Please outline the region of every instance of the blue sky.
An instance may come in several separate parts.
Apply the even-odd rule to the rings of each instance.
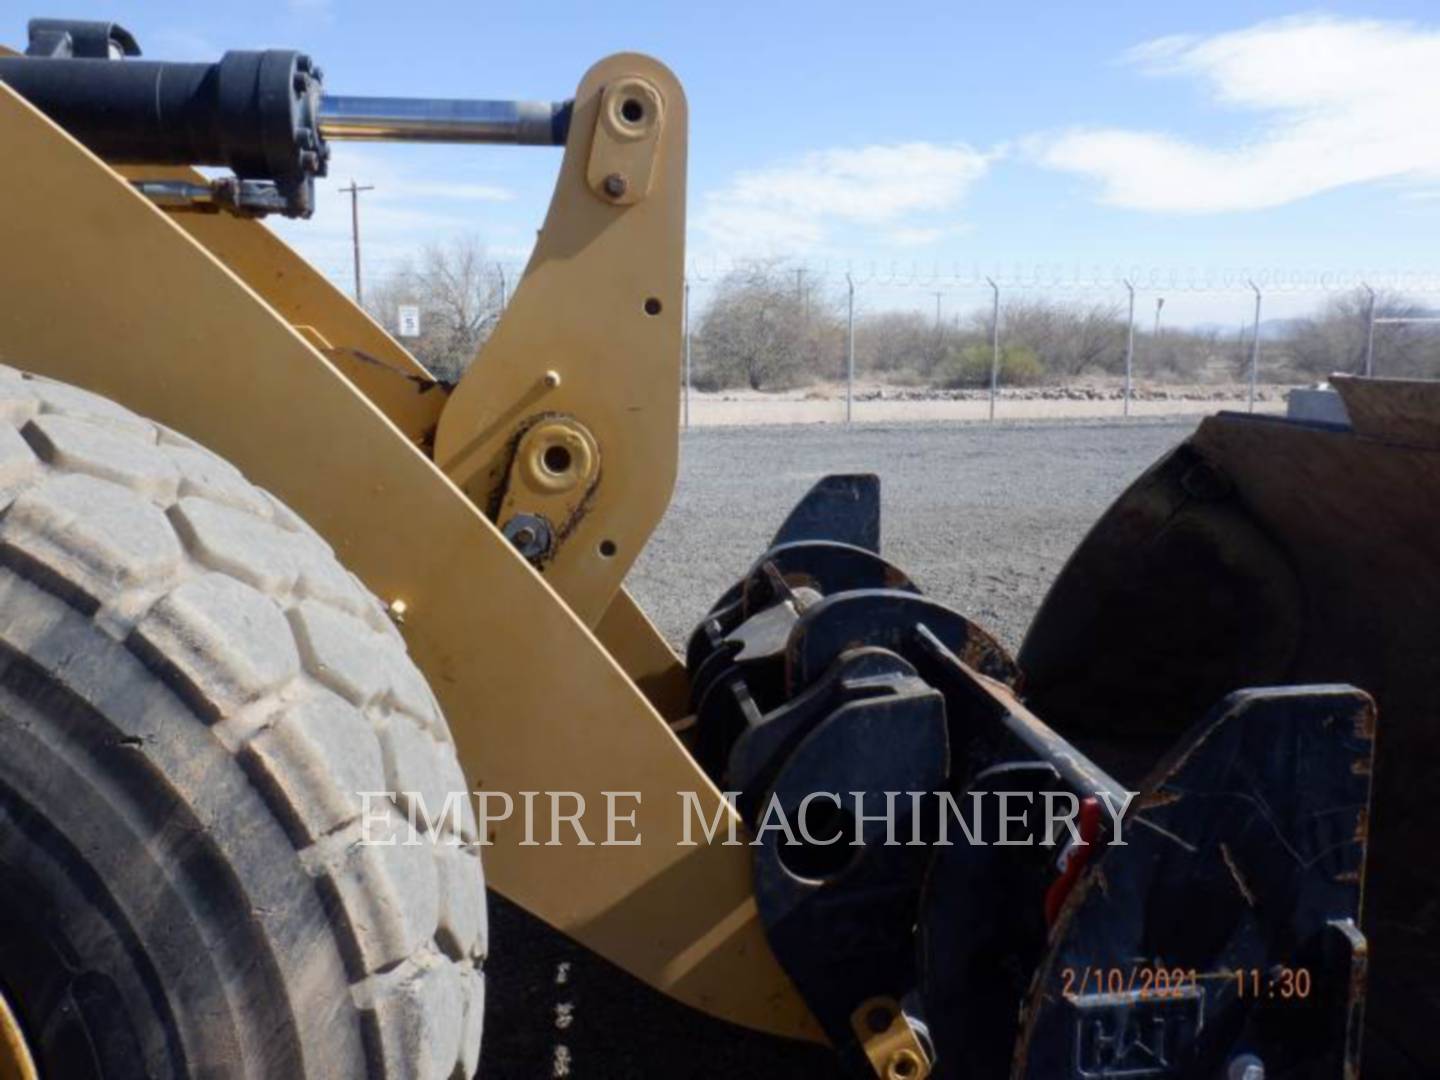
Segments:
[[[651,52],[677,70],[691,103],[690,250],[704,268],[738,256],[784,255],[820,267],[879,267],[882,276],[1047,266],[1198,271],[1271,267],[1350,273],[1433,269],[1440,218],[1440,14],[1433,3],[1350,3],[1315,7],[1221,0],[1076,3],[812,2],[468,4],[339,0],[252,0],[237,6],[132,0],[66,7],[65,14],[112,18],[128,26],[155,58],[213,59],[227,47],[294,46],[317,57],[333,93],[563,98],[594,59],[621,48]],[[559,151],[534,148],[389,147],[338,145],[317,219],[281,230],[324,271],[342,282],[348,273],[348,199],[333,191],[352,177],[377,189],[362,197],[367,265],[378,276],[419,245],[464,232],[479,236],[498,260],[522,261],[547,202]],[[1182,321],[1239,317],[1237,296],[1176,297],[1165,309]],[[7,0],[5,38],[22,42],[28,11]],[[1295,296],[1275,298],[1277,315],[1302,302]]]

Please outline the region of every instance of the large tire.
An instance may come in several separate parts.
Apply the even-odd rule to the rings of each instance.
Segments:
[[[408,797],[361,799],[359,792],[420,792],[432,817],[450,792],[466,790],[444,719],[381,604],[338,564],[328,546],[289,510],[197,444],[85,391],[0,367],[0,989],[14,1007],[44,1076],[62,1077],[406,1078],[443,1080],[477,1071],[487,919],[472,809],[437,825],[422,844],[405,844]],[[362,826],[399,833],[394,846],[360,843]]]

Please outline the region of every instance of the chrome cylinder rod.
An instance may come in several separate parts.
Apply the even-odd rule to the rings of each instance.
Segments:
[[[563,145],[568,134],[571,103],[348,96],[323,95],[317,121],[322,138],[333,141],[373,141],[463,143],[503,143],[529,145]]]

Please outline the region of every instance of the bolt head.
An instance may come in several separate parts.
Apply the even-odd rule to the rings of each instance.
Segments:
[[[550,526],[541,516],[521,513],[516,515],[506,522],[502,528],[502,533],[525,558],[533,560],[543,557],[549,551],[552,541]]]
[[[603,185],[606,194],[613,198],[623,197],[628,189],[628,182],[622,174],[614,173],[607,175]]]

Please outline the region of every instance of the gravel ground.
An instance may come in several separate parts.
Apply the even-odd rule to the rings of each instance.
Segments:
[[[755,391],[691,392],[691,421],[695,427],[778,425],[843,422],[845,414],[844,386],[822,385],[786,391]],[[974,390],[948,391],[858,384],[852,411],[857,423],[882,426],[923,422],[956,424],[986,421],[989,411],[988,394]],[[1002,389],[996,407],[996,419],[1005,424],[1060,422],[1119,422],[1123,413],[1121,385],[1112,379],[1061,387],[1019,388]],[[1249,388],[1235,385],[1138,386],[1131,404],[1131,418],[1153,421],[1160,418],[1197,417],[1228,408],[1244,408]],[[1289,386],[1263,385],[1257,388],[1257,412],[1284,413]]]
[[[816,479],[829,472],[876,472],[882,481],[882,551],[931,595],[986,625],[1006,644],[1015,649],[1050,583],[1090,525],[1131,480],[1194,429],[1193,419],[1094,424],[967,425],[807,426],[693,429],[683,437],[680,474],[671,507],[626,582],[665,635],[679,646],[711,603],[755,560],[790,509]]]

